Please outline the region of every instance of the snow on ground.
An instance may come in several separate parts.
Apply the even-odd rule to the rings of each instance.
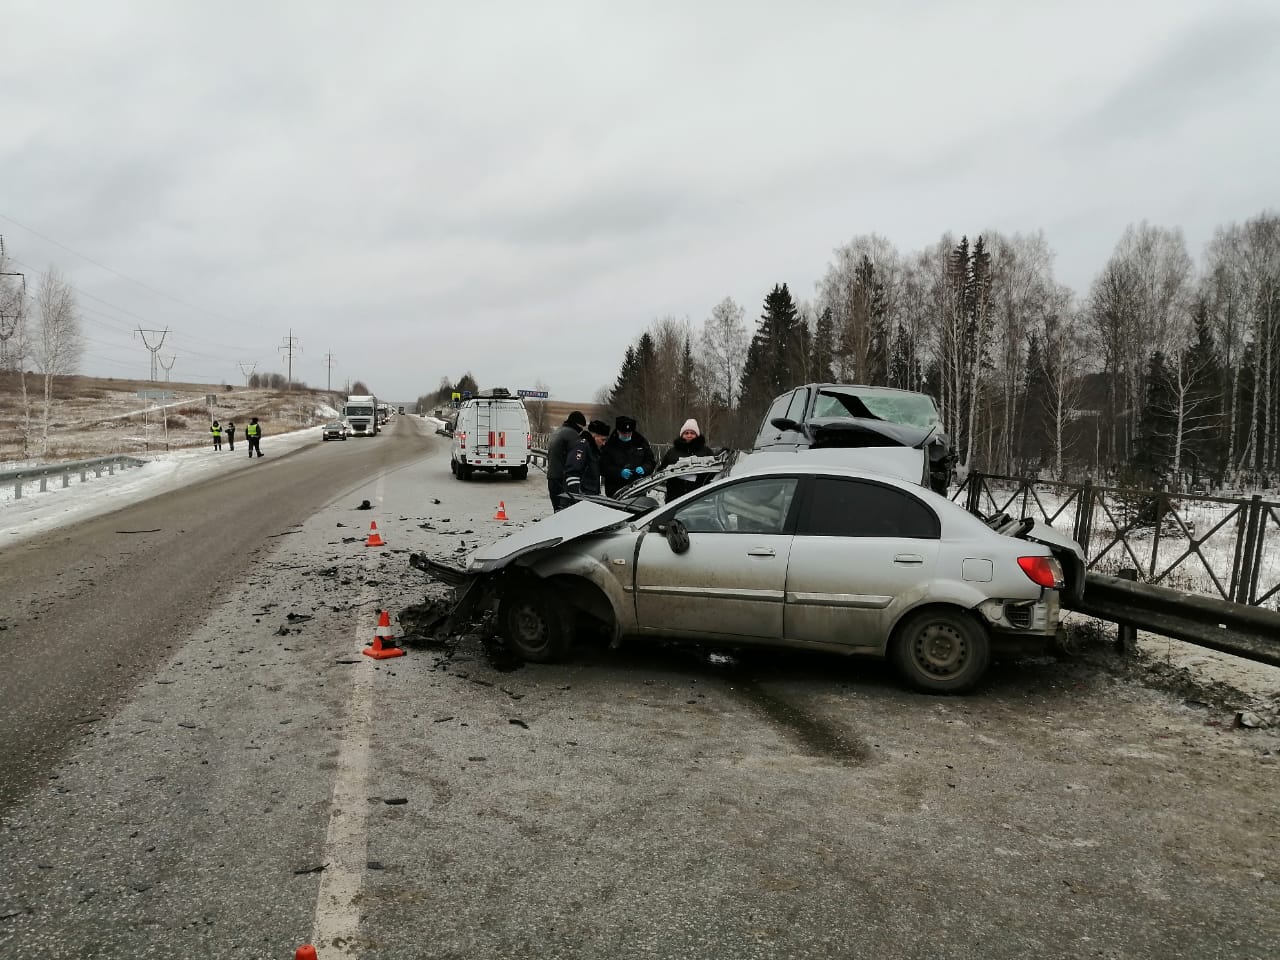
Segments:
[[[70,487],[63,489],[59,478],[51,478],[47,492],[41,493],[34,484],[24,484],[21,499],[15,499],[13,483],[0,484],[0,549],[49,531],[108,513],[123,506],[155,496],[218,473],[248,468],[247,445],[242,438],[234,452],[225,447],[217,452],[211,446],[137,457],[146,461],[142,467],[133,467],[97,478],[91,472],[83,484],[73,475]],[[319,433],[316,427],[265,437],[262,442],[265,458],[317,441]]]

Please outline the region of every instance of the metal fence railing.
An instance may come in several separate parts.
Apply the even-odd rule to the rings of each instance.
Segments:
[[[1251,606],[1276,605],[1280,600],[1280,503],[1256,495],[1246,498],[1174,494],[1166,492],[1037,480],[972,472],[950,497],[980,516],[1003,512],[1036,518],[1073,537],[1084,548],[1088,571],[1116,576],[1123,569],[1135,570],[1140,581]]]
[[[0,485],[12,483],[14,488],[14,499],[20,499],[25,485],[38,483],[40,492],[47,492],[49,480],[60,478],[62,488],[69,487],[71,478],[78,475],[80,482],[86,482],[90,473],[100,478],[103,474],[114,475],[116,469],[143,466],[147,461],[132,456],[116,455],[75,461],[47,464],[40,464],[0,471]]]

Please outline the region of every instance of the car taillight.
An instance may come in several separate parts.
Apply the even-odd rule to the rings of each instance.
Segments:
[[[1064,584],[1064,575],[1060,564],[1055,558],[1040,556],[1018,557],[1018,564],[1026,575],[1035,583],[1043,587],[1060,589]]]
[[[460,445],[465,447],[467,435],[466,432],[461,432],[456,435]]]
[[[526,447],[531,449],[532,443],[532,437],[531,433],[526,433]]]

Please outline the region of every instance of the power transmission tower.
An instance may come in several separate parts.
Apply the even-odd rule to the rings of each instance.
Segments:
[[[287,358],[287,374],[286,389],[291,391],[293,383],[291,370],[294,352],[302,353],[301,347],[298,343],[298,338],[294,337],[290,328],[289,335],[285,337],[282,345],[278,348],[280,352],[285,354]]]
[[[158,379],[157,360],[157,356],[169,331],[167,327],[163,331],[157,330],[144,330],[139,327],[136,332],[140,335],[143,340],[144,344],[151,354],[150,381],[155,383]],[[148,340],[147,334],[159,335],[161,340],[153,347]]]
[[[325,361],[328,368],[327,385],[327,389],[330,393],[332,391],[331,380],[332,370],[334,363],[333,355],[331,352],[325,355]]]
[[[242,361],[238,364],[242,374],[247,384],[256,370],[257,362],[250,362]]]
[[[170,372],[176,360],[176,354],[174,354],[169,357],[167,364],[163,358],[160,358],[160,364],[166,372],[166,383],[170,382]]]

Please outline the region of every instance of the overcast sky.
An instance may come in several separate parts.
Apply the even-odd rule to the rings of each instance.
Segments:
[[[283,338],[297,337],[294,377],[318,387],[363,378],[382,398],[407,401],[470,369],[483,387],[546,384],[557,399],[586,401],[615,378],[625,347],[656,317],[688,318],[698,328],[717,301],[732,295],[753,321],[774,282],[809,300],[836,247],[874,230],[906,252],[935,242],[943,232],[1046,231],[1061,279],[1083,294],[1130,221],[1182,227],[1197,263],[1214,227],[1280,204],[1280,3],[1220,0],[884,2],[557,2],[235,3],[8,0],[0,14],[0,229],[9,252],[29,274],[54,264],[78,289],[88,343],[82,373],[145,378],[151,361],[134,328],[170,329],[162,356],[174,355],[173,379],[240,383],[240,362],[283,373]]]

